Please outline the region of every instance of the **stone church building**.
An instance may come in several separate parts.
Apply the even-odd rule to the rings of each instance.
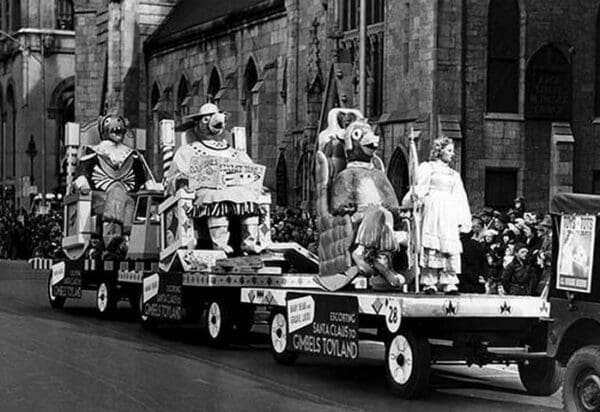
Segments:
[[[399,197],[407,190],[407,141],[411,128],[419,132],[418,144],[421,161],[427,158],[431,139],[444,135],[454,139],[459,153],[455,166],[462,174],[473,209],[486,205],[506,209],[517,195],[525,196],[528,207],[547,209],[549,198],[558,191],[600,192],[600,167],[593,162],[600,154],[598,140],[600,117],[600,73],[596,69],[600,56],[598,1],[588,0],[454,0],[367,0],[367,116],[376,124],[384,142],[380,152]],[[198,109],[201,104],[212,101],[231,114],[229,126],[245,126],[249,155],[269,168],[266,181],[279,205],[309,204],[313,189],[311,168],[316,136],[325,126],[326,113],[331,107],[358,107],[358,0],[245,0],[221,2],[205,0],[153,1],[148,0],[77,0],[77,44],[90,47],[76,54],[76,118],[84,122],[108,102],[122,109],[135,127],[146,129],[147,154],[158,170],[158,121],[170,117],[180,124],[183,116]]]

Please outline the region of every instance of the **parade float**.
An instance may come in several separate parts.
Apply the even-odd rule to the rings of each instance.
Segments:
[[[193,127],[181,141],[176,141],[172,120],[160,122],[164,177],[160,185],[154,181],[140,153],[125,146],[118,134],[123,132],[118,116],[100,120],[101,147],[87,148],[78,162],[71,162],[72,190],[65,200],[64,261],[53,262],[48,284],[50,305],[60,309],[67,299],[80,299],[83,290],[96,291],[96,307],[101,314],[114,314],[119,300],[128,299],[144,325],[153,326],[160,322],[189,322],[203,324],[209,342],[220,346],[251,329],[257,309],[269,313],[269,340],[275,360],[291,365],[301,353],[347,360],[357,360],[365,329],[377,332],[368,337],[385,343],[385,373],[391,391],[404,398],[415,398],[427,387],[431,363],[456,361],[463,364],[518,363],[521,380],[530,393],[548,396],[560,387],[561,369],[545,352],[545,337],[551,309],[545,297],[429,294],[419,293],[419,202],[398,202],[376,151],[380,140],[361,113],[351,109],[332,109],[326,129],[320,134],[316,155],[317,209],[320,234],[319,257],[294,243],[276,243],[270,239],[270,196],[263,186],[265,168],[253,162],[245,152],[232,147],[224,137],[226,115],[210,103],[188,118]],[[415,135],[411,134],[411,163],[416,167]],[[77,136],[70,136],[69,153],[77,153]]]

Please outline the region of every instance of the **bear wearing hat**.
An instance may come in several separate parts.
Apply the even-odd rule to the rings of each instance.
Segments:
[[[126,145],[123,141],[127,133],[126,120],[121,116],[113,114],[108,114],[98,119],[98,131],[101,139],[100,143],[94,146],[85,146],[79,161],[72,189],[84,192],[94,191],[94,209],[95,213],[102,215],[104,246],[108,252],[122,255],[126,250],[127,238],[130,233],[133,217],[134,203],[133,194],[143,188],[151,189],[155,187],[156,183],[148,166],[143,157],[140,153]]]
[[[188,144],[180,147],[175,153],[172,166],[165,178],[168,192],[173,195],[178,189],[183,188],[195,192],[194,208],[189,213],[195,218],[202,218],[206,217],[209,235],[213,248],[222,250],[229,255],[234,249],[229,245],[230,235],[229,224],[232,216],[240,220],[242,241],[241,252],[258,253],[265,247],[258,246],[259,204],[259,194],[246,185],[215,187],[199,187],[192,189],[188,186],[193,162],[211,159],[227,159],[240,164],[254,164],[247,154],[230,146],[224,136],[227,115],[214,104],[206,102],[197,113],[188,116],[183,120],[192,127],[186,130]]]

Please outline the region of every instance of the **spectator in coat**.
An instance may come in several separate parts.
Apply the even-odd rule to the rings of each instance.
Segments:
[[[503,270],[501,278],[501,288],[499,291],[500,294],[516,295],[529,295],[531,291],[532,281],[527,263],[528,248],[522,243],[521,244],[517,244],[515,248],[516,252],[513,259]]]
[[[459,291],[465,293],[484,293],[485,289],[484,285],[486,281],[487,273],[487,263],[483,245],[472,237],[474,236],[471,233],[461,234],[461,240],[463,249],[461,265],[461,274],[459,274]]]

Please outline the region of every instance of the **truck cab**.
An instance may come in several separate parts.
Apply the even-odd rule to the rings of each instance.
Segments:
[[[550,321],[547,334],[547,354],[566,366],[563,388],[563,400],[565,409],[569,411],[600,411],[600,247],[598,239],[599,228],[598,215],[600,208],[600,196],[566,193],[554,197],[551,204],[551,212],[553,223],[553,242],[552,275],[549,283]]]

